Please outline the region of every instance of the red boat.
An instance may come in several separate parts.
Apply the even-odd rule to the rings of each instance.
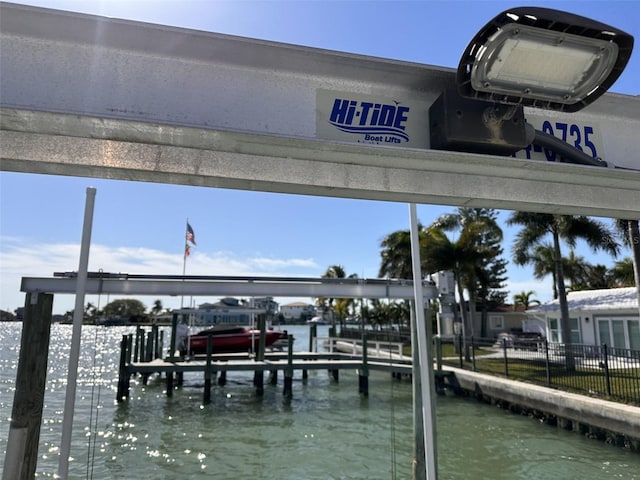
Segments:
[[[257,351],[260,338],[260,330],[245,327],[227,326],[217,326],[199,332],[188,337],[188,344],[192,354],[206,354],[207,350],[207,340],[210,335],[212,339],[212,353],[224,353],[247,352],[251,350],[253,341],[253,351]],[[266,347],[268,347],[284,336],[284,332],[272,330],[266,330]]]

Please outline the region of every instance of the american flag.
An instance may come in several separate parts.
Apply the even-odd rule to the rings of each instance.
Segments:
[[[186,240],[194,245],[196,245],[195,237],[194,232],[192,228],[188,222],[187,223],[186,236]]]

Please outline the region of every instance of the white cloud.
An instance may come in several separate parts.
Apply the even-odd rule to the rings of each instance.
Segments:
[[[80,248],[78,244],[41,244],[23,245],[19,239],[3,237],[0,255],[0,308],[12,312],[18,307],[24,305],[24,293],[20,292],[20,282],[22,277],[42,277],[51,278],[54,272],[78,271]],[[240,258],[228,252],[211,255],[193,249],[191,255],[187,258],[186,275],[233,276],[319,276],[321,268],[312,258],[281,258],[260,256],[253,258]],[[102,245],[91,245],[88,271],[101,271],[115,273],[178,275],[183,273],[183,258],[181,254],[169,253],[147,248],[127,247],[114,248]],[[73,308],[76,299],[70,295],[59,295],[54,298],[54,313],[62,313]],[[161,299],[166,307],[180,307],[180,299],[175,297]],[[87,296],[86,302],[104,306],[108,300]],[[156,298],[140,299],[149,307]]]
[[[54,272],[77,271],[80,246],[76,244],[36,244],[26,245],[18,238],[2,237],[0,256],[0,309],[12,311],[24,304],[24,294],[20,292],[20,281],[22,277],[52,277]],[[186,275],[231,276],[320,276],[324,271],[313,258],[286,258],[268,257],[262,254],[252,257],[240,257],[231,252],[215,252],[211,254],[193,248],[186,264]],[[111,247],[103,245],[91,245],[89,270],[116,273],[181,275],[183,271],[183,256],[179,253],[170,253],[143,247]],[[535,292],[534,297],[544,303],[552,299],[551,277],[542,280],[528,279],[524,271],[519,271],[516,279],[507,281],[506,289],[509,293],[507,301],[511,301],[514,294],[531,290]],[[57,295],[54,304],[54,313],[62,313],[73,308],[75,300],[72,295]],[[177,297],[161,298],[165,307],[178,308],[182,300]],[[89,296],[84,301],[103,306],[107,303],[108,299]],[[140,298],[149,308],[156,298]],[[312,299],[288,299],[282,299],[287,303],[294,301],[307,301],[311,303]],[[199,304],[203,298],[194,300]]]

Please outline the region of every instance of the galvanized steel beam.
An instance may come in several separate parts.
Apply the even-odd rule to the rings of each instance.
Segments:
[[[622,218],[640,217],[640,172],[596,168],[512,158],[429,150],[428,109],[443,89],[454,83],[454,73],[449,69],[148,24],[22,6],[3,3],[0,7],[1,68],[3,77],[0,86],[0,170],[94,177],[313,195],[563,213],[575,213]],[[615,165],[640,169],[638,133],[640,129],[640,97],[608,94],[578,114],[527,111],[532,121],[592,128],[598,153]],[[333,128],[327,121],[333,98],[378,99],[410,106],[412,118],[407,124],[407,142],[391,143],[364,140]]]
[[[288,279],[276,280],[272,278],[264,280],[259,277],[251,279],[240,277],[236,280],[229,276],[219,280],[191,279],[187,277],[183,280],[175,279],[109,278],[97,278],[92,276],[87,281],[86,294],[162,296],[263,296],[286,297],[335,298],[373,298],[414,299],[413,282],[396,280],[367,282],[366,280],[337,282],[319,278],[314,281],[307,279]],[[39,292],[59,294],[75,294],[77,277],[52,278],[40,277],[22,277],[21,292]],[[425,284],[424,291],[425,300],[436,298],[438,289],[429,284]]]

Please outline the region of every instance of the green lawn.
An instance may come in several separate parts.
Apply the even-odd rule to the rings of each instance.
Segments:
[[[613,369],[609,371],[609,385],[611,396],[608,392],[604,370],[582,367],[578,366],[574,374],[568,374],[563,365],[551,364],[548,378],[545,362],[541,360],[531,359],[526,360],[513,358],[508,358],[508,379],[526,382],[619,402],[640,405],[640,377],[637,369]],[[476,372],[505,377],[505,366],[503,358],[482,358],[496,350],[476,347],[474,351]],[[459,355],[454,344],[450,343],[441,344],[443,364],[459,367]],[[473,363],[465,361],[463,355],[463,369],[473,370]],[[403,350],[404,355],[411,356],[411,346],[405,346]]]
[[[547,373],[545,363],[541,361],[509,359],[508,364],[508,379],[523,381],[612,400],[638,404],[640,397],[640,379],[637,372],[631,369],[610,370],[609,380],[611,395],[607,395],[607,386],[604,371],[584,368],[577,368],[574,373],[568,374],[563,366],[554,365],[550,366],[549,377],[550,383],[547,382]],[[504,359],[476,357],[476,371],[505,377],[505,366]],[[464,362],[464,368],[472,369],[471,362]],[[449,364],[457,366],[457,363],[448,362]],[[636,398],[635,403],[630,399]]]

